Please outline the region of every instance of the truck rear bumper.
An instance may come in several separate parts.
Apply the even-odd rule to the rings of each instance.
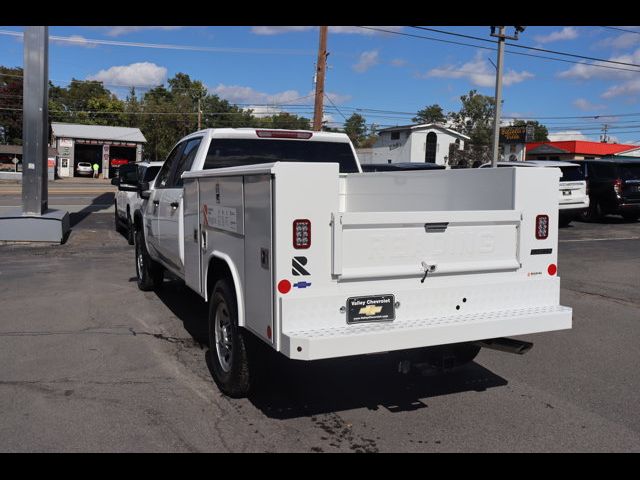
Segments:
[[[312,329],[283,332],[281,338],[281,352],[290,358],[302,360],[313,360],[407,349],[487,339],[492,338],[536,333],[572,328],[572,308],[557,305],[535,307],[480,313],[433,317],[405,322],[386,322],[349,325],[320,329]]]

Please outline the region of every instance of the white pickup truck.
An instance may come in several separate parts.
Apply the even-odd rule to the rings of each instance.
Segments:
[[[482,346],[522,352],[532,344],[501,337],[572,328],[572,310],[559,304],[560,280],[557,274],[558,170],[542,168],[375,172],[363,174],[349,138],[345,134],[302,131],[241,129],[207,129],[180,139],[155,179],[154,189],[143,183],[137,187],[146,201],[136,219],[136,267],[139,287],[146,291],[159,286],[166,269],[209,302],[209,334],[213,376],[221,391],[230,396],[245,396],[255,383],[260,358],[250,354],[253,345],[262,343],[292,359],[311,360],[386,352],[404,353],[446,366],[470,362]]]

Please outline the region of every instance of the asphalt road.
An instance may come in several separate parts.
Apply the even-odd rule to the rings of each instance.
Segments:
[[[100,179],[71,178],[48,183],[48,191],[49,207],[55,209],[62,209],[72,213],[83,211],[88,212],[113,212],[114,195],[117,189],[106,180]],[[21,209],[22,201],[22,184],[12,181],[0,181],[0,215],[5,212],[16,208]]]
[[[113,214],[81,212],[71,214],[72,233],[64,246],[0,245],[0,434],[0,451],[224,451],[293,452],[590,451],[640,451],[640,368],[640,300],[640,223],[628,224],[613,218],[606,224],[575,223],[560,232],[559,273],[562,278],[562,303],[574,308],[574,329],[524,337],[536,344],[524,357],[484,349],[472,365],[447,375],[399,375],[384,356],[281,365],[271,374],[272,388],[250,399],[234,400],[221,396],[207,368],[206,304],[178,282],[168,282],[157,294],[136,289],[132,247],[113,228]]]

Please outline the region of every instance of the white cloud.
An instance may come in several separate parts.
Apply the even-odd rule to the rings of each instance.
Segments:
[[[593,139],[588,137],[579,130],[568,130],[564,131],[560,131],[548,134],[549,141],[564,141],[577,140],[592,141]]]
[[[288,33],[308,31],[318,28],[315,26],[255,26],[251,28],[251,32],[258,35],[276,35]],[[330,26],[329,29],[330,33],[344,34],[375,35],[383,35],[386,33],[377,31],[360,28],[356,26]],[[397,32],[402,30],[403,26],[377,26],[376,28]]]
[[[167,76],[167,68],[159,66],[154,63],[146,62],[141,62],[128,65],[111,67],[105,70],[100,70],[97,74],[88,76],[86,80],[94,80],[103,82],[107,84],[129,86],[129,85],[150,86],[156,86],[164,83]]]
[[[621,84],[615,85],[607,89],[601,96],[606,99],[608,99],[624,95],[628,96],[633,95],[640,93],[640,79],[625,81]]]
[[[235,85],[228,85],[220,84],[213,88],[209,88],[209,92],[229,101],[236,104],[273,105],[275,107],[267,107],[279,109],[286,106],[286,104],[297,104],[312,105],[314,102],[313,91],[306,93],[308,94],[301,93],[296,90],[288,90],[272,94],[255,90],[251,87]],[[339,104],[349,100],[352,96],[333,93],[327,93],[327,95],[334,103]]]
[[[398,58],[391,60],[390,64],[395,67],[403,67],[407,65],[408,63],[408,61],[404,59]]]
[[[603,104],[594,104],[583,98],[578,98],[572,103],[575,107],[583,111],[591,111],[602,110],[607,108],[607,106]]]
[[[73,35],[64,39],[56,38],[50,38],[51,43],[64,46],[79,46],[87,48],[95,48],[96,44],[89,42],[86,38],[79,35]]]
[[[593,78],[611,79],[630,78],[636,77],[637,73],[632,71],[633,67],[629,67],[622,65],[618,66],[601,62],[590,62],[592,63],[583,62],[572,67],[567,70],[563,71],[558,74],[559,78],[564,78],[586,80]],[[640,64],[640,49],[631,53],[610,57],[609,60],[626,63]],[[618,67],[622,69],[630,69],[628,70],[623,70],[612,68],[602,68],[593,65],[600,65]]]
[[[314,26],[255,26],[251,28],[251,32],[258,35],[275,35],[296,32],[307,31],[317,28]]]
[[[180,29],[185,27],[179,26],[113,26],[108,28],[106,35],[113,37],[116,37],[139,31],[150,30],[161,30],[168,31]]]
[[[553,32],[549,34],[545,35],[538,35],[533,37],[535,41],[543,44],[557,41],[574,39],[578,37],[578,31],[573,27],[564,27],[562,30]]]
[[[597,43],[596,46],[601,47],[607,47],[617,49],[625,49],[633,47],[640,43],[640,35],[637,33],[632,33],[624,33],[615,37],[609,37]]]
[[[452,79],[467,78],[474,85],[482,87],[488,87],[495,86],[495,81],[496,77],[495,68],[486,61],[483,57],[483,53],[479,51],[475,55],[474,59],[462,65],[448,65],[432,69],[420,77],[425,78],[433,77],[440,78],[454,78]],[[503,76],[503,85],[508,86],[522,82],[535,76],[531,73],[526,71],[517,72],[510,68]]]
[[[358,62],[352,67],[355,71],[359,73],[363,73],[379,63],[379,54],[378,50],[373,50],[371,51],[366,51],[361,54]]]
[[[506,74],[503,75],[503,85],[508,86],[515,84],[520,83],[530,78],[534,78],[534,74],[530,73],[531,72],[525,71],[517,72],[511,69],[509,69]]]

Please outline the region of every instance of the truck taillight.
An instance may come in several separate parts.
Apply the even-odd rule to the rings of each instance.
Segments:
[[[296,219],[293,223],[293,247],[296,249],[308,249],[311,244],[311,224],[310,220],[306,219]]]
[[[622,191],[622,185],[623,183],[621,179],[619,178],[615,180],[614,181],[613,186],[614,190],[617,195],[621,195]]]
[[[549,219],[548,215],[538,215],[536,218],[536,229],[535,233],[536,239],[540,240],[548,238],[549,230]]]

